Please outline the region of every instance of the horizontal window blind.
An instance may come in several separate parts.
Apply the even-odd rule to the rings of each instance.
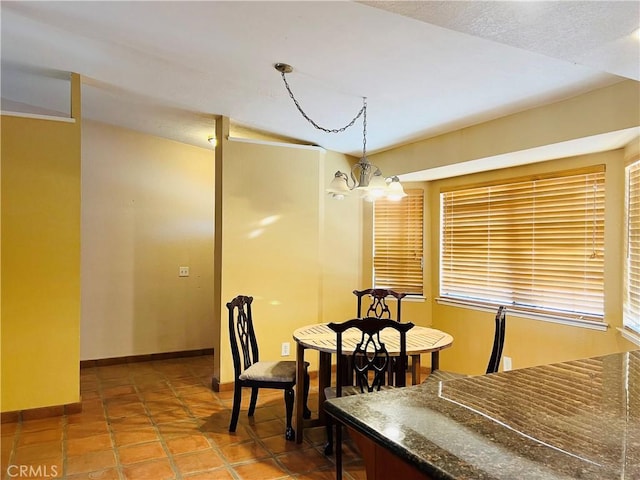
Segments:
[[[604,174],[604,168],[600,167],[595,171],[575,173],[566,172],[547,177],[512,181],[504,184],[474,187],[441,193],[441,235],[440,296],[446,298],[519,306],[524,310],[561,317],[601,321],[603,315]]]
[[[383,199],[376,200],[374,206],[374,241],[373,276],[375,288],[386,288],[409,294],[423,295],[423,189],[406,189],[407,196],[398,201]]]
[[[640,159],[627,167],[626,172],[627,186],[626,203],[626,217],[627,221],[626,232],[626,254],[625,277],[625,294],[623,311],[624,325],[640,334]]]

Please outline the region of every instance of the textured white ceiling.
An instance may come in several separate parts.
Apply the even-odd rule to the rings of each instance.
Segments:
[[[0,2],[3,107],[34,103],[46,111],[68,109],[68,97],[60,87],[60,72],[76,71],[83,76],[83,116],[204,147],[213,129],[215,115],[226,115],[236,124],[306,141],[332,150],[358,155],[362,148],[362,123],[339,135],[317,131],[300,116],[272,65],[279,61],[293,65],[295,71],[286,77],[302,106],[316,122],[332,129],[346,124],[360,108],[363,95],[368,98],[368,151],[373,152],[573,96],[629,78],[640,80],[640,43],[633,33],[640,27],[640,2],[456,2],[358,2],[269,1],[179,2]]]
[[[640,19],[640,3],[636,1],[533,1],[525,2],[511,1],[430,1],[426,2],[392,1],[378,1],[362,3],[449,29],[574,63],[640,81],[640,67],[637,31]]]

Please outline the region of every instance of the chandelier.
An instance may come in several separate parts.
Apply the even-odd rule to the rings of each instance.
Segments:
[[[343,132],[354,124],[361,116],[363,120],[363,145],[362,156],[356,164],[354,164],[349,175],[341,171],[337,171],[326,192],[332,197],[339,200],[350,194],[354,190],[359,191],[366,200],[371,201],[380,198],[386,198],[390,200],[399,200],[406,195],[398,177],[394,176],[385,178],[378,167],[369,162],[366,155],[367,127],[367,98],[363,97],[363,106],[351,121],[343,127],[331,129],[320,126],[309,117],[304,111],[295,97],[287,81],[285,75],[294,71],[290,65],[277,62],[274,66],[276,70],[280,72],[286,89],[301,115],[317,129],[329,133],[338,133]]]

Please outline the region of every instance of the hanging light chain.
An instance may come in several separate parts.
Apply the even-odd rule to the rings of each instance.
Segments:
[[[367,128],[367,117],[366,113],[367,101],[366,97],[363,97],[363,106],[361,112],[362,110],[363,116],[363,154],[361,158],[366,159],[366,144],[367,138],[366,140]]]
[[[378,167],[370,163],[366,157],[367,141],[367,98],[363,96],[363,105],[354,118],[346,125],[340,128],[333,129],[322,127],[312,120],[302,108],[293,93],[286,78],[286,73],[290,73],[294,70],[290,65],[283,63],[275,63],[274,68],[281,73],[282,80],[289,95],[301,115],[312,125],[317,129],[327,133],[340,133],[354,125],[359,118],[363,116],[363,127],[362,156],[358,162],[353,165],[349,175],[340,171],[336,172],[327,190],[335,199],[342,199],[352,190],[358,188],[365,192],[368,200],[372,201],[381,196],[385,196],[392,200],[398,200],[406,196],[398,177],[394,176],[386,179]],[[355,173],[359,173],[356,179]]]
[[[363,106],[357,114],[348,124],[343,127],[335,129],[331,129],[320,126],[309,117],[304,111],[295,97],[285,77],[285,71],[280,71],[281,75],[290,97],[293,101],[298,110],[305,119],[317,129],[329,133],[340,133],[351,127],[363,114],[365,119],[365,135],[366,133],[366,98],[363,99]],[[366,145],[366,138],[365,143]]]

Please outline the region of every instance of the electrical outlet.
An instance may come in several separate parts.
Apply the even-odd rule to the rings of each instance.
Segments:
[[[179,268],[179,277],[188,277],[189,275],[189,267],[187,266],[182,266],[180,267]]]
[[[510,357],[505,356],[504,358],[503,356],[503,369],[504,371],[508,371],[512,369],[512,358]]]
[[[285,357],[290,355],[290,343],[288,342],[283,342],[281,348],[281,356]]]

